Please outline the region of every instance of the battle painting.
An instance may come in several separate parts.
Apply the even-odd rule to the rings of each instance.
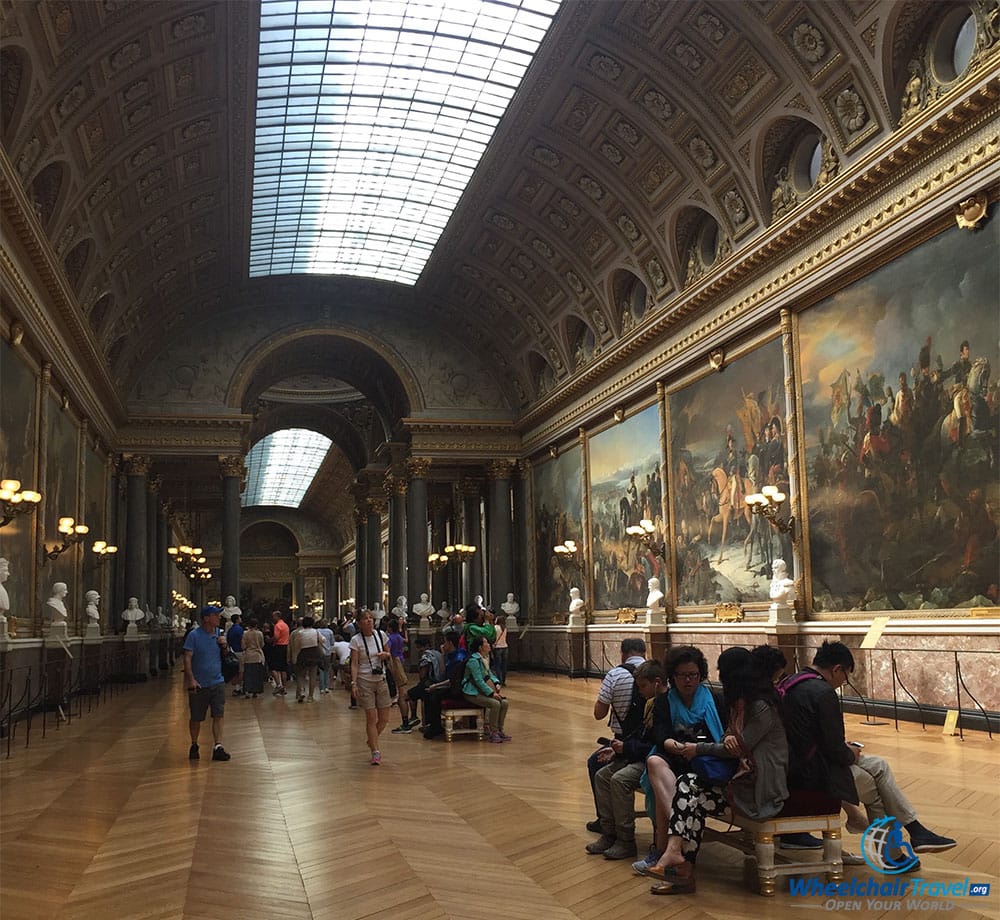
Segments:
[[[543,621],[555,614],[568,611],[570,587],[575,585],[582,588],[580,571],[567,561],[559,561],[552,548],[570,538],[583,547],[582,507],[582,448],[575,444],[553,459],[534,467],[533,475],[535,541],[538,614],[539,621]]]
[[[70,414],[62,409],[60,401],[53,396],[48,400],[48,440],[46,450],[47,474],[45,500],[45,536],[47,545],[59,544],[64,536],[58,533],[58,518],[65,517],[78,518],[77,501],[78,478],[80,473],[77,455],[77,444],[79,429]],[[67,608],[74,614],[78,606],[74,578],[74,552],[67,552],[46,564],[46,578],[43,591],[48,591],[52,583],[59,581],[67,583],[71,593],[66,602]]]
[[[660,427],[658,406],[654,404],[633,416],[593,436],[588,444],[593,548],[595,610],[613,610],[623,607],[643,607],[648,593],[647,581],[652,576],[659,577],[664,591],[667,586],[662,559],[628,539],[625,532],[627,527],[647,518],[655,526],[654,539],[661,547],[667,535],[662,505],[663,487],[661,468]]]
[[[780,339],[775,339],[728,365],[722,373],[713,373],[670,395],[668,403],[671,429],[670,461],[678,580],[677,601],[679,606],[714,605],[721,602],[747,603],[767,600],[772,561],[783,556],[790,564],[790,541],[762,518],[751,514],[744,498],[770,484],[788,495],[788,466],[783,387],[783,359]]]
[[[815,610],[907,610],[989,606],[998,604],[997,531],[995,510],[998,506],[997,433],[998,392],[991,370],[998,363],[998,242],[995,224],[977,233],[951,228],[803,313],[800,320],[801,365],[813,601]]]

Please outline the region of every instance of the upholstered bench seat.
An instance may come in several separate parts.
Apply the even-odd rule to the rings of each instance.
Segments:
[[[456,705],[448,706],[449,701],[445,701],[442,707],[442,718],[446,742],[452,742],[455,735],[476,735],[480,741],[485,737],[486,727],[483,709],[479,707]]]

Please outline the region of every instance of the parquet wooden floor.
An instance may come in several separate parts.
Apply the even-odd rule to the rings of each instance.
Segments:
[[[185,918],[192,920],[354,920],[358,918],[486,920],[639,920],[650,917],[684,920],[729,920],[831,913],[824,898],[793,898],[786,889],[766,900],[743,889],[741,855],[720,843],[707,843],[700,858],[698,895],[673,898],[654,897],[627,864],[584,854],[592,808],[584,763],[603,727],[590,716],[598,682],[550,676],[511,675],[510,744],[426,742],[419,734],[384,737],[382,767],[368,766],[361,713],[349,710],[342,690],[311,706],[286,698],[229,699],[225,743],[234,756],[229,764],[187,760],[186,703],[179,670],[170,677],[138,687],[0,762],[0,916],[3,920]],[[961,840],[952,852],[924,856],[922,878],[949,883],[967,878],[992,885],[989,896],[953,898],[949,918],[1000,918],[998,741],[967,731],[965,741],[911,725],[870,728],[848,715],[849,733],[889,759],[926,825]],[[931,913],[906,903],[871,909],[862,897],[852,915],[900,920]],[[639,823],[639,846],[649,843],[650,824]],[[864,867],[846,869],[846,878],[872,876]],[[857,849],[858,838],[845,837],[845,847]]]

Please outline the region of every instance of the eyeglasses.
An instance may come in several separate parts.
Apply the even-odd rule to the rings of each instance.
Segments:
[[[700,680],[701,676],[699,672],[675,672],[674,677],[675,680],[692,681]]]

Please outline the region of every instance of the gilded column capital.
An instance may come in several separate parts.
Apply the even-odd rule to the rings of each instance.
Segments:
[[[498,458],[490,461],[486,465],[486,469],[487,475],[490,481],[504,481],[510,479],[515,465],[513,460],[504,458],[502,459]]]
[[[459,482],[459,488],[461,493],[464,497],[477,498],[481,496],[481,484],[478,479],[464,478]]]
[[[405,496],[408,490],[409,482],[405,476],[400,476],[388,471],[383,479],[383,486],[386,493],[392,496]]]
[[[411,457],[406,460],[405,465],[411,479],[426,479],[430,471],[432,463],[431,458],[419,457]]]
[[[52,364],[48,361],[42,361],[40,372],[40,377],[43,387],[47,387],[51,381]]]
[[[162,486],[163,482],[163,477],[159,475],[147,478],[147,491],[152,494],[158,493]]]
[[[246,473],[246,468],[242,456],[236,455],[218,455],[218,461],[222,478],[230,477],[243,478]]]
[[[376,514],[380,516],[386,513],[387,509],[387,503],[385,499],[381,497],[368,497],[367,504],[369,514]]]
[[[347,489],[355,500],[356,505],[360,508],[364,507],[368,494],[368,484],[359,481],[352,484]]]
[[[356,507],[352,510],[352,514],[356,526],[360,527],[365,525],[367,518],[367,512],[366,508],[360,507]]]
[[[524,458],[517,462],[517,467],[522,479],[526,479],[530,476],[530,472],[532,467],[530,459]]]
[[[152,466],[152,459],[148,456],[132,454],[123,454],[122,457],[123,466],[127,475],[147,476]]]

